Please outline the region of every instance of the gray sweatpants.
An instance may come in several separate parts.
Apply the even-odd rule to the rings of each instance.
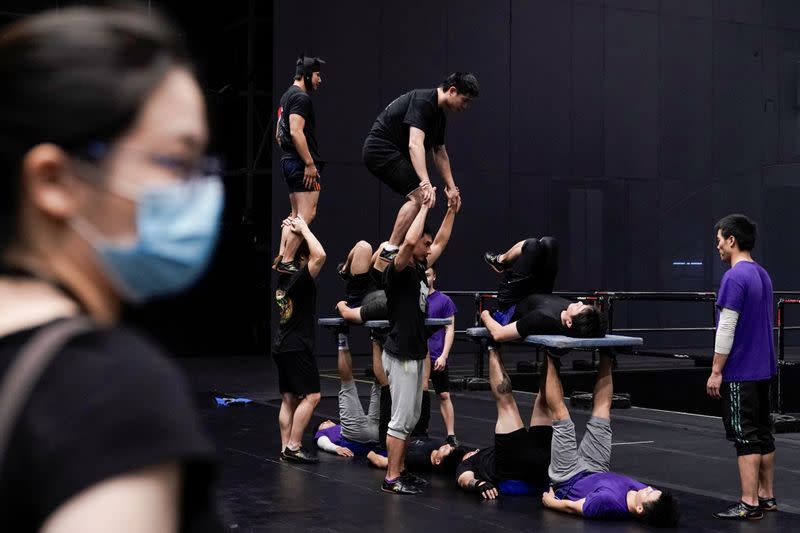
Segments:
[[[342,436],[347,439],[354,442],[365,443],[377,442],[380,411],[380,385],[372,384],[368,412],[365,416],[355,383],[342,383],[339,393],[339,412]]]
[[[610,470],[612,433],[609,419],[601,418],[592,416],[587,423],[586,430],[579,447],[576,444],[575,425],[571,419],[561,420],[553,422],[553,432],[551,446],[551,460],[549,468],[549,477],[553,485],[565,482],[581,472],[606,472]]]
[[[391,419],[388,425],[387,435],[403,440],[412,432],[419,418],[421,412],[422,392],[424,372],[424,360],[399,360],[389,355],[383,350],[382,359],[384,369],[388,378],[392,403],[391,412]]]

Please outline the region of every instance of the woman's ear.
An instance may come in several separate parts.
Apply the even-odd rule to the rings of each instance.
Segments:
[[[72,167],[72,162],[67,153],[54,144],[45,143],[37,145],[30,149],[24,157],[21,166],[21,186],[23,193],[38,210],[53,218],[66,220],[73,216],[78,204],[74,187],[75,176]]]

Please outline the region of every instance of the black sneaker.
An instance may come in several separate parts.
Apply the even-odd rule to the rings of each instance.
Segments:
[[[763,511],[771,512],[773,511],[777,511],[778,509],[777,503],[775,497],[769,498],[764,498],[758,497],[759,504],[759,508]]]
[[[454,448],[457,448],[460,444],[455,434],[451,435],[448,435],[445,441],[446,444],[448,444]]]
[[[763,518],[763,510],[758,506],[751,506],[742,502],[738,502],[724,511],[716,513],[713,516],[718,519],[729,520],[759,520]]]
[[[280,255],[275,256],[271,264],[271,268],[276,271],[278,266],[282,260],[283,256],[279,254]]]
[[[508,266],[499,261],[499,256],[502,255],[495,252],[488,252],[488,251],[484,253],[484,259],[487,264],[497,273],[501,273],[506,270]]]
[[[350,274],[347,271],[345,267],[346,267],[346,263],[338,263],[336,271],[338,276],[341,278],[346,281],[350,278]]]
[[[381,251],[379,257],[383,260],[387,262],[391,262],[397,255],[400,249],[388,250],[384,247]]]
[[[401,477],[392,482],[388,482],[385,478],[382,483],[381,490],[384,492],[405,495],[416,495],[422,493],[422,489],[418,486],[409,483]]]
[[[287,262],[279,261],[275,268],[277,272],[285,274],[295,274],[299,272],[299,268],[294,261]]]
[[[315,456],[309,453],[301,447],[297,451],[290,450],[287,446],[281,454],[281,458],[286,461],[302,464],[315,464],[319,462],[319,459]]]
[[[412,485],[420,487],[424,487],[430,484],[428,480],[412,473],[406,470],[401,473],[399,480],[402,480]]]

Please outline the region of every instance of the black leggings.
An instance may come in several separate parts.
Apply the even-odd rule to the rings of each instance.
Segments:
[[[558,244],[556,239],[552,237],[544,237],[540,238],[530,238],[525,241],[520,255],[509,269],[505,271],[498,287],[498,301],[500,309],[505,309],[520,302],[524,298],[532,294],[548,294],[552,293],[556,276],[558,271]]]

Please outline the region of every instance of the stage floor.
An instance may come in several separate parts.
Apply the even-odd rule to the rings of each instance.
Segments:
[[[380,492],[381,472],[367,467],[364,459],[344,459],[321,452],[319,465],[290,465],[278,460],[280,444],[277,421],[279,401],[275,368],[269,357],[180,359],[198,395],[202,417],[220,447],[223,463],[220,490],[227,521],[242,532],[307,531],[347,532],[436,530],[461,531],[644,531],[649,529],[635,523],[590,522],[543,509],[539,498],[528,496],[503,497],[493,502],[482,501],[455,488],[454,480],[434,477],[423,496],[395,496]],[[777,434],[776,495],[782,512],[767,514],[761,522],[740,524],[715,520],[711,515],[739,497],[739,486],[734,449],[724,438],[721,421],[716,417],[634,408],[613,412],[614,442],[613,469],[657,487],[668,487],[680,498],[682,515],[680,531],[800,531],[800,434]],[[496,411],[489,392],[453,392],[457,433],[463,444],[478,447],[491,444]],[[321,360],[323,398],[312,425],[324,418],[337,418],[338,376]],[[256,400],[247,406],[213,407],[209,392],[214,390]],[[432,401],[431,436],[444,436],[436,399]],[[524,420],[529,416],[534,394],[515,393]],[[572,410],[579,430],[588,418],[586,411]],[[365,402],[369,384],[365,381],[358,386]],[[309,434],[304,445],[314,447]]]

